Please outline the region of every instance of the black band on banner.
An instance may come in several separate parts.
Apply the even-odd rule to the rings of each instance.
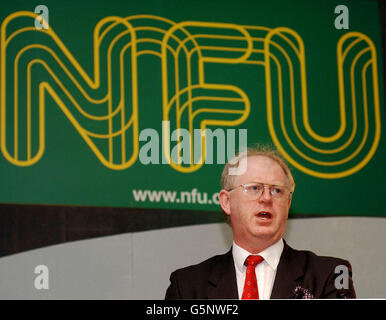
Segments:
[[[167,300],[121,300],[117,301],[109,300],[98,301],[84,300],[71,301],[67,300],[26,301],[1,301],[0,306],[4,312],[8,307],[14,316],[21,312],[31,310],[44,310],[52,316],[85,316],[89,317],[95,315],[103,319],[110,319],[116,316],[126,315],[128,319],[147,319],[151,320],[176,319],[241,319],[260,318],[264,316],[277,316],[282,317],[285,311],[285,316],[306,318],[317,315],[329,319],[335,319],[348,316],[354,312],[357,316],[361,312],[373,313],[384,308],[386,299],[373,300],[367,299],[360,299],[322,300],[314,299],[312,300]]]

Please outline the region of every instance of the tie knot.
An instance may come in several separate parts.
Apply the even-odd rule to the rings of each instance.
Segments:
[[[264,258],[258,255],[249,255],[246,259],[244,263],[244,265],[248,267],[249,266],[255,267],[264,260]]]

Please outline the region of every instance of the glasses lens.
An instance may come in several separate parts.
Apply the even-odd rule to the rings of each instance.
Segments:
[[[282,187],[275,186],[271,186],[270,188],[270,192],[272,196],[273,197],[278,199],[282,197],[286,194],[286,189]]]
[[[250,183],[244,185],[244,191],[249,195],[252,197],[258,197],[263,193],[264,189],[264,185],[259,183]]]

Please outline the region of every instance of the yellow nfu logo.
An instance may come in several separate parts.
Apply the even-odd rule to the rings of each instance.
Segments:
[[[93,37],[93,77],[88,74],[52,28],[35,28],[36,13],[21,11],[9,15],[1,24],[1,93],[1,151],[8,161],[19,166],[29,166],[39,161],[45,151],[46,97],[50,96],[75,128],[103,165],[116,170],[129,168],[137,161],[139,150],[139,117],[138,76],[141,72],[138,63],[139,56],[150,55],[160,58],[162,83],[162,121],[170,123],[171,130],[189,130],[193,138],[194,122],[201,131],[201,161],[183,165],[180,161],[171,159],[169,140],[163,141],[164,154],[174,169],[183,172],[193,172],[199,169],[205,161],[205,128],[210,127],[237,127],[248,119],[251,109],[250,99],[240,87],[224,83],[211,83],[206,81],[207,66],[211,64],[253,65],[264,70],[265,78],[267,123],[272,140],[278,149],[293,166],[311,176],[334,179],[350,175],[365,167],[375,153],[380,139],[381,131],[376,49],[370,38],[359,32],[346,32],[337,43],[337,69],[339,88],[339,99],[336,103],[340,121],[339,129],[328,137],[317,133],[310,125],[307,92],[305,49],[301,36],[293,30],[285,27],[273,28],[209,22],[187,21],[177,23],[161,17],[149,15],[136,15],[125,18],[112,16],[102,19],[95,27]],[[33,70],[37,64],[45,70],[43,78],[36,78]],[[192,139],[190,145],[192,157],[197,150]],[[284,110],[289,110],[291,116],[285,116]]]

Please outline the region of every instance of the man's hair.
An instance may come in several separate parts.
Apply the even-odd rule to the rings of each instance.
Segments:
[[[238,168],[239,164],[242,159],[247,158],[254,156],[263,156],[267,157],[271,159],[280,165],[289,181],[290,192],[293,192],[295,188],[295,182],[288,166],[283,159],[279,152],[275,149],[268,145],[258,145],[248,148],[247,150],[237,155],[231,160],[226,164],[223,170],[221,178],[221,185],[223,189],[227,190],[231,189],[235,187],[235,181],[239,175],[235,174],[230,174],[230,168]]]

